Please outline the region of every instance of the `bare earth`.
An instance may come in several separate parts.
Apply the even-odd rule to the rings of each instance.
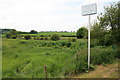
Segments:
[[[76,78],[118,78],[119,77],[120,78],[119,74],[120,76],[120,74],[117,73],[120,73],[120,67],[119,69],[120,65],[118,67],[118,62],[113,63],[115,64],[109,64],[104,66],[102,65],[96,66],[96,69],[87,73],[82,73],[76,76],[73,77]]]

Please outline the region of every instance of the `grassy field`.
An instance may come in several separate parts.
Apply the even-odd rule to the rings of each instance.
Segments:
[[[44,65],[48,66],[47,67],[48,77],[51,78],[61,78],[68,77],[73,74],[82,73],[87,71],[87,39],[77,39],[77,40],[73,42],[73,41],[69,39],[65,40],[54,41],[48,40],[31,40],[11,39],[3,39],[2,45],[3,49],[2,63],[3,67],[3,78],[43,78],[45,77],[44,72]],[[93,45],[95,46],[91,48],[91,65],[90,69],[94,69],[94,67],[95,65],[111,63],[117,58],[118,54],[118,49],[113,49],[110,45],[109,47],[103,46],[97,46]]]
[[[30,41],[22,40],[5,40],[4,38],[3,43],[3,77],[44,77],[43,68],[45,64],[48,67],[49,77],[62,77],[62,74],[65,74],[66,71],[65,71],[68,67],[72,69],[70,70],[74,69],[74,54],[76,53],[76,49],[74,49],[74,46],[71,46],[71,47],[67,44],[63,47],[59,44],[62,43],[66,43],[66,41],[57,41],[59,42],[53,41],[44,41],[28,40]],[[71,43],[75,45],[77,43]],[[85,43],[85,42],[86,41],[82,42]],[[59,75],[57,74],[58,72],[59,74]],[[83,47],[85,46],[84,44]],[[62,47],[59,47],[60,46]]]
[[[39,32],[39,35],[43,35],[48,36],[53,34],[57,34],[61,36],[76,36],[76,33],[74,32]]]

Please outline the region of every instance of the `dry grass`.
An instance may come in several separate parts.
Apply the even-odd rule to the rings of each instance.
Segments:
[[[93,71],[88,72],[90,73],[83,73],[76,76],[73,78],[118,78],[119,74],[118,76],[118,73],[120,70],[118,69],[120,66],[118,66],[118,61],[113,64],[109,64],[104,66],[102,65],[96,66],[96,69]]]

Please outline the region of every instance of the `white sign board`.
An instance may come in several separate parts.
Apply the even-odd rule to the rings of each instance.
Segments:
[[[97,6],[95,2],[94,4],[90,4],[82,6],[82,14],[83,16],[88,15],[96,14],[97,12]]]

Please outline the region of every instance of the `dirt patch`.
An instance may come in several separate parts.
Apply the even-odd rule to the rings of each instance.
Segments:
[[[93,71],[91,71],[87,73],[82,73],[74,77],[75,78],[118,78],[119,75],[118,74],[119,70],[118,67],[119,69],[118,62],[117,62],[113,64],[109,64],[105,66],[101,65],[95,67],[97,68]]]

